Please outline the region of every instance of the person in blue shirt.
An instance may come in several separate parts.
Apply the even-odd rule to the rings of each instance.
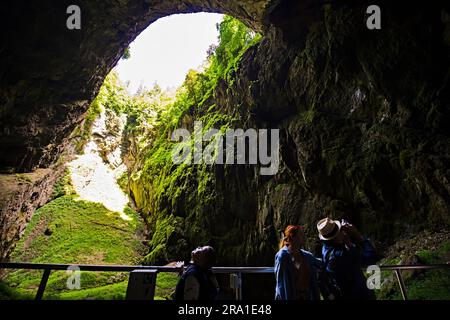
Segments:
[[[320,295],[319,287],[317,281],[318,273],[322,266],[321,260],[316,258],[309,252],[302,249],[305,242],[305,235],[302,227],[290,225],[285,229],[283,238],[280,244],[280,249],[275,257],[275,266],[274,270],[276,278],[276,287],[275,300],[320,300]]]
[[[340,290],[340,299],[347,300],[374,300],[375,296],[373,291],[369,289],[362,268],[369,265],[377,263],[377,255],[373,246],[369,240],[361,235],[355,226],[343,220],[341,222],[328,218],[324,218],[318,222],[317,227],[322,245],[322,259],[327,271],[336,282]]]

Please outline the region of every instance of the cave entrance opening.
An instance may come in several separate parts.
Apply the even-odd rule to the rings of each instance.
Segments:
[[[155,125],[159,112],[172,103],[186,77],[193,77],[206,68],[210,57],[218,45],[219,27],[224,15],[216,14],[196,13],[198,14],[179,14],[162,18],[153,23],[137,37],[127,50],[123,58],[108,76],[98,96],[92,105],[89,117],[93,119],[82,153],[66,165],[70,173],[70,179],[77,195],[83,200],[100,203],[110,210],[121,213],[123,220],[131,220],[124,212],[129,204],[128,196],[132,191],[119,183],[128,180],[128,173],[134,165],[134,159],[130,159],[129,153],[138,154],[145,143],[136,143],[145,140],[144,135],[153,136],[154,132],[147,127]],[[131,152],[130,145],[135,149]]]
[[[149,26],[134,40],[126,51],[125,56],[118,63],[114,69],[131,94],[141,93],[155,86],[159,86],[162,90],[173,91],[182,85],[190,70],[203,70],[218,44],[219,34],[219,26],[225,16],[221,14],[201,12],[203,13],[176,14],[161,18]]]
[[[172,15],[158,20],[150,25],[127,49],[124,56],[106,78],[96,98],[91,105],[81,131],[80,152],[77,162],[68,164],[76,193],[85,200],[102,203],[111,210],[121,212],[127,207],[129,198],[132,207],[140,211],[150,211],[148,207],[142,207],[142,197],[137,190],[144,167],[150,168],[154,162],[160,163],[172,158],[166,154],[172,152],[165,136],[176,129],[173,124],[183,123],[191,109],[202,109],[206,113],[211,114],[211,121],[227,118],[217,107],[214,111],[213,93],[220,82],[233,82],[232,78],[245,51],[261,39],[261,35],[257,34],[242,22],[230,16],[211,13],[193,13]],[[159,158],[148,157],[149,153],[163,156]],[[148,169],[142,177],[151,175]],[[161,171],[157,169],[155,174],[159,176]],[[151,151],[162,146],[162,150]],[[105,181],[110,181],[109,186],[105,185]]]
[[[78,155],[75,160],[69,161],[70,155],[61,158],[59,164],[67,164],[65,174],[57,183],[49,202],[38,209],[27,226],[21,240],[10,256],[12,261],[29,262],[93,264],[161,264],[164,245],[158,243],[172,237],[158,235],[173,230],[171,217],[161,216],[160,221],[149,221],[148,217],[158,211],[158,202],[169,183],[189,176],[171,176],[171,145],[167,138],[167,133],[194,117],[189,112],[194,109],[200,110],[209,120],[208,124],[215,126],[230,120],[213,100],[213,93],[219,84],[227,82],[232,85],[240,61],[245,51],[259,41],[255,33],[241,22],[228,16],[208,16],[208,23],[200,21],[195,32],[193,23],[173,28],[181,32],[181,37],[170,36],[163,23],[180,17],[162,18],[148,27],[149,33],[160,25],[161,33],[147,44],[138,39],[130,46],[130,58],[119,62],[118,67],[109,74],[83,120],[72,133],[69,139]],[[60,283],[59,288],[45,293],[57,299],[67,299],[121,297],[125,294],[127,279],[122,275],[118,277],[99,274],[83,278],[83,287],[79,290],[72,290],[67,287],[67,273],[55,273],[49,276],[49,283]],[[29,295],[31,287],[36,288],[41,280],[39,274],[29,275],[21,272],[12,274],[4,279],[7,288],[15,288],[9,293],[16,294],[16,288]],[[159,280],[165,283],[156,289],[156,296],[163,298],[167,293],[167,283],[174,287],[178,278],[174,276]],[[132,64],[134,58],[144,61],[135,68],[135,78],[122,75],[121,68],[126,69],[126,64]],[[164,41],[176,46],[171,49],[162,47]],[[184,17],[198,19],[197,14],[180,16],[182,21]],[[160,67],[162,78],[155,77]],[[149,236],[150,226],[155,236]],[[189,55],[187,62],[180,60]],[[160,52],[159,58],[151,55]],[[139,50],[140,44],[147,49]],[[92,297],[92,287],[96,291]],[[193,170],[191,165],[187,171]],[[142,39],[146,36],[145,30]]]

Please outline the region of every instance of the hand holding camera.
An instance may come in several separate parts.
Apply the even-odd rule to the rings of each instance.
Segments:
[[[347,220],[342,219],[341,224],[341,229],[346,241],[344,242],[352,242],[350,241],[360,242],[364,240],[364,239],[360,233],[355,226],[346,221]]]

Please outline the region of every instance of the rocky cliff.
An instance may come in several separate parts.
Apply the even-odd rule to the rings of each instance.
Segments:
[[[53,186],[61,174],[61,169],[54,170],[52,169],[39,169],[32,173],[10,175],[4,174],[0,174],[0,188],[1,192],[0,201],[0,260],[4,260],[8,258],[24,231],[34,212],[38,208],[46,204],[53,191]]]
[[[80,122],[103,82],[104,78],[123,55],[124,51],[140,32],[157,19],[170,14],[204,11],[226,12],[239,17],[256,28],[261,28],[262,15],[266,0],[228,1],[209,1],[201,0],[179,1],[148,1],[142,0],[120,1],[96,1],[84,0],[76,2],[81,11],[81,30],[69,30],[65,25],[70,15],[66,13],[67,9],[74,2],[50,0],[37,3],[21,0],[9,3],[1,13],[1,28],[9,31],[4,34],[0,63],[0,172],[28,172],[40,167],[47,167],[59,157],[69,142],[67,138]]]
[[[281,168],[274,177],[262,177],[255,166],[233,166],[195,167],[169,185],[170,189],[156,199],[151,180],[134,179],[130,186],[137,205],[147,214],[153,214],[154,262],[184,256],[195,245],[208,242],[217,247],[222,264],[271,264],[281,228],[290,223],[305,224],[313,240],[315,220],[326,214],[349,219],[357,224],[377,242],[389,244],[403,235],[423,229],[441,229],[449,227],[450,186],[449,181],[449,61],[450,27],[446,6],[438,2],[416,5],[396,0],[395,4],[382,0],[382,30],[368,30],[366,24],[368,3],[364,1],[276,1],[147,1],[132,0],[128,1],[79,1],[84,21],[80,32],[65,29],[67,1],[50,1],[32,5],[25,1],[17,1],[2,13],[2,23],[16,27],[3,40],[0,61],[0,170],[4,172],[25,172],[48,167],[61,155],[75,126],[81,122],[90,102],[96,94],[104,78],[139,32],[159,17],[174,13],[201,11],[225,12],[238,18],[264,35],[264,39],[245,53],[231,81],[219,83],[207,104],[216,106],[215,112],[236,119],[232,125],[242,128],[279,128],[281,132]],[[194,107],[185,117],[184,124],[188,128],[197,117],[208,115]],[[161,172],[161,179],[174,173]],[[158,245],[167,250],[162,257]],[[171,230],[161,235],[157,230]]]
[[[260,176],[258,166],[236,165],[167,166],[155,173],[146,166],[131,182],[131,192],[138,206],[149,215],[154,231],[148,263],[174,259],[181,256],[187,258],[191,248],[208,242],[218,248],[221,263],[232,265],[271,265],[281,232],[287,224],[298,223],[306,226],[309,237],[309,248],[315,250],[317,243],[315,223],[325,215],[346,219],[355,223],[382,248],[398,239],[423,230],[446,230],[450,225],[449,206],[449,141],[448,70],[449,23],[442,16],[443,8],[433,7],[408,9],[392,6],[383,6],[383,29],[374,31],[367,30],[364,19],[365,6],[323,6],[305,31],[303,22],[293,18],[284,20],[279,15],[285,12],[295,12],[297,6],[291,3],[292,7],[276,8],[266,17],[272,23],[263,40],[245,53],[232,80],[220,82],[211,97],[199,107],[193,106],[183,117],[179,126],[193,131],[194,121],[213,119],[217,115],[234,119],[232,128],[279,128],[281,140],[281,167],[275,176]]]

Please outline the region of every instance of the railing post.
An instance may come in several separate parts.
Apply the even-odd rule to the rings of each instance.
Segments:
[[[235,295],[235,299],[238,300],[242,300],[242,277],[240,272],[236,272],[238,273],[231,273],[230,276],[230,285],[233,290],[234,288]]]
[[[130,273],[128,285],[126,295],[126,300],[154,300],[156,281],[158,271],[154,269],[147,270],[135,270]]]
[[[397,269],[395,269],[395,272],[399,285],[403,300],[408,300],[407,292],[406,289],[405,285],[401,272],[401,270]]]
[[[46,286],[48,280],[51,272],[51,269],[44,269],[44,271],[37,293],[35,297],[35,300],[42,300],[43,296]]]
[[[242,273],[240,272],[238,273],[237,274],[238,281],[237,296],[237,300],[242,300]]]

